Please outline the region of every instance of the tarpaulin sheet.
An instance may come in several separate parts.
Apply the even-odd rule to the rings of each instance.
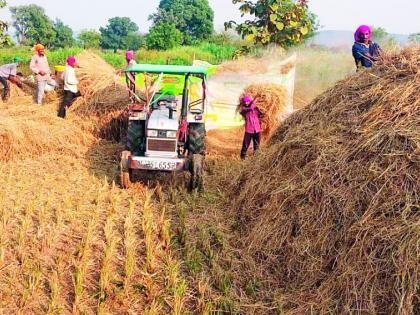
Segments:
[[[207,106],[206,125],[207,130],[216,129],[224,129],[235,128],[243,125],[243,119],[236,113],[239,97],[247,86],[254,84],[277,84],[283,86],[287,91],[287,97],[288,97],[286,109],[279,118],[279,120],[293,112],[293,99],[296,70],[296,54],[282,61],[277,61],[267,66],[267,70],[262,73],[256,72],[252,73],[246,69],[238,71],[217,71],[209,77],[208,82],[207,98],[208,102]],[[200,61],[195,61],[193,65],[197,65],[211,67],[208,63]]]

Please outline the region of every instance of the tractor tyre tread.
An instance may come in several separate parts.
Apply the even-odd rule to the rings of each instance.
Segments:
[[[204,162],[205,158],[204,155],[200,154],[193,154],[190,159],[190,171],[191,175],[190,180],[190,187],[189,187],[191,191],[203,191],[204,189]]]
[[[126,146],[129,151],[133,152],[134,155],[140,155],[142,143],[145,135],[144,132],[144,125],[142,121],[130,121],[128,126],[127,135],[127,146]]]
[[[129,151],[123,151],[121,155],[120,166],[120,181],[122,188],[127,189],[132,185],[132,172],[129,167],[128,162],[129,157],[131,156],[131,152]]]
[[[193,123],[189,125],[188,142],[188,150],[190,154],[200,154],[204,155],[205,153],[205,142],[206,134],[205,125],[201,123]]]

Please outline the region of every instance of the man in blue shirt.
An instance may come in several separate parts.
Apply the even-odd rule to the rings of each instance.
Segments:
[[[363,68],[371,68],[375,62],[379,60],[382,51],[378,44],[374,43],[371,39],[372,37],[372,31],[370,27],[365,25],[362,25],[356,30],[355,35],[355,42],[352,51],[355,62],[358,69]]]

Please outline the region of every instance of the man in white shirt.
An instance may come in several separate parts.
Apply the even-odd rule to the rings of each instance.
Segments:
[[[6,102],[10,95],[10,90],[8,80],[15,82],[19,87],[21,87],[21,83],[20,82],[17,78],[17,69],[20,65],[21,61],[22,61],[20,57],[16,57],[14,58],[14,62],[15,63],[7,64],[0,66],[0,83],[3,85],[2,100]]]
[[[66,114],[66,110],[70,107],[75,99],[80,96],[80,92],[78,90],[78,82],[75,71],[74,67],[76,66],[76,58],[70,55],[67,59],[67,64],[63,73],[62,76],[64,83],[64,95],[63,100],[58,113],[58,117],[65,118]]]

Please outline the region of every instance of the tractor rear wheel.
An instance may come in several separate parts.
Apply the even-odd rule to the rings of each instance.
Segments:
[[[142,155],[142,154],[144,150],[143,146],[145,134],[145,130],[144,121],[129,121],[129,123],[127,133],[127,149],[132,152],[133,152],[134,155]]]
[[[120,168],[120,180],[122,188],[127,189],[131,187],[132,183],[132,171],[129,167],[129,157],[131,156],[131,152],[129,151],[123,151],[121,155]]]
[[[205,140],[206,134],[205,125],[202,123],[190,123],[188,127],[188,152],[191,154],[199,154],[204,155],[205,153]]]
[[[191,175],[190,180],[190,187],[189,187],[191,191],[203,191],[204,189],[204,183],[203,179],[204,171],[204,155],[200,154],[193,154],[190,159],[190,171]]]
[[[189,187],[191,191],[197,190],[199,191],[203,191],[204,187],[203,177],[204,173],[205,140],[206,134],[205,125],[201,123],[190,123],[188,127],[188,136],[187,145],[188,151],[190,158],[190,172],[191,174]]]

